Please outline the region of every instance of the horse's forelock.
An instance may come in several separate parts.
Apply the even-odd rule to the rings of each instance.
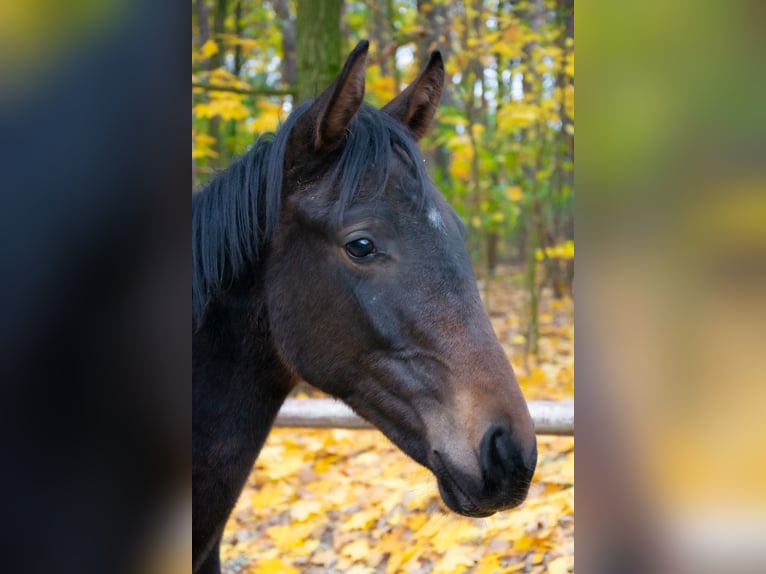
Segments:
[[[340,191],[339,200],[341,213],[354,203],[362,190],[365,183],[381,191],[385,188],[396,158],[395,148],[401,151],[413,167],[417,184],[414,189],[414,194],[410,199],[422,210],[428,203],[429,191],[428,178],[420,151],[413,137],[401,123],[387,114],[365,104],[359,111],[350,125],[347,140],[334,171],[333,182],[339,184]]]
[[[206,187],[192,197],[192,312],[193,324],[200,327],[207,307],[214,294],[221,291],[248,266],[258,262],[262,248],[277,230],[280,218],[286,154],[290,145],[296,145],[289,139],[292,131],[301,119],[312,121],[306,114],[313,103],[309,100],[296,107],[276,134],[266,134],[260,137],[248,152],[214,177]],[[339,187],[339,212],[341,219],[346,209],[353,204],[366,184],[382,191],[385,187],[395,160],[394,148],[398,147],[412,163],[417,182],[411,199],[420,211],[428,204],[428,177],[416,142],[405,126],[389,115],[364,104],[351,121],[344,145],[339,152],[332,176],[332,184]]]

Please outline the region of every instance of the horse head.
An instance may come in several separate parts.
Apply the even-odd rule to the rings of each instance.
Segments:
[[[509,361],[495,335],[480,298],[466,247],[464,225],[426,173],[416,142],[426,133],[437,109],[445,77],[441,54],[434,52],[420,76],[381,110],[364,104],[367,43],[362,41],[352,52],[335,82],[312,102],[299,108],[286,145],[279,224],[269,241],[264,270],[266,313],[278,356],[290,370],[318,388],[343,400],[377,427],[403,451],[435,473],[443,500],[450,509],[467,516],[485,516],[520,504],[526,496],[537,461],[536,439],[531,417]]]

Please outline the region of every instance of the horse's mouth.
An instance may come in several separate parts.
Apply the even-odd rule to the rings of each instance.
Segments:
[[[488,517],[500,511],[506,510],[520,505],[526,497],[526,487],[511,496],[488,496],[483,486],[476,485],[476,481],[469,478],[460,476],[460,472],[450,471],[449,465],[438,451],[433,451],[432,454],[430,467],[436,478],[442,500],[450,510],[467,517],[478,518]],[[471,489],[479,493],[478,498],[470,494]]]
[[[447,450],[438,450],[419,437],[427,434],[423,418],[408,402],[400,401],[400,411],[395,411],[396,417],[391,415],[391,411],[382,409],[367,401],[361,401],[357,395],[353,394],[342,398],[349,406],[379,429],[407,455],[430,470],[436,477],[441,497],[447,507],[458,514],[469,517],[487,517],[499,512],[518,506],[525,500],[534,470],[534,461],[530,467],[522,463],[512,468],[503,469],[501,474],[478,470],[478,477],[467,473],[452,461]],[[409,422],[409,426],[403,426],[402,421]],[[482,465],[477,459],[477,467]]]
[[[460,484],[460,481],[453,477],[438,451],[433,451],[432,467],[432,471],[437,479],[440,494],[442,499],[449,509],[464,516],[477,518],[490,516],[496,512],[493,510],[482,510]]]

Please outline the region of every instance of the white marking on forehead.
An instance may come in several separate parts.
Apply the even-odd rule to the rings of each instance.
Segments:
[[[433,207],[428,210],[427,216],[430,223],[435,229],[442,231],[445,229],[444,222],[441,215],[435,207]]]

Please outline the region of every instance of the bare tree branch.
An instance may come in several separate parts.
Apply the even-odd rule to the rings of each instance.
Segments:
[[[281,89],[265,87],[249,88],[239,88],[231,86],[221,86],[197,82],[192,82],[192,88],[197,88],[209,91],[227,92],[253,96],[278,96],[295,95],[295,90],[291,88],[285,89]]]

